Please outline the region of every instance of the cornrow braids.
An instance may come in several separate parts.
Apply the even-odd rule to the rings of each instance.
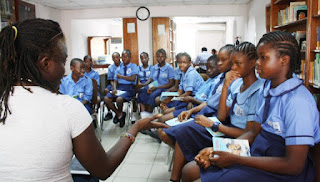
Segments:
[[[247,55],[247,56],[249,60],[257,60],[258,57],[257,54],[255,45],[249,42],[242,42],[242,43],[236,46],[233,52],[233,53],[235,52],[239,52],[243,54],[243,55]]]
[[[301,57],[300,48],[295,38],[291,33],[282,31],[273,31],[275,32],[270,32],[263,35],[263,36],[259,41],[257,46],[261,45],[262,44],[271,44],[274,49],[278,52],[278,56],[280,57],[286,55],[290,57],[290,67],[289,71],[287,75],[287,78],[291,78],[293,73],[297,74],[301,73]]]
[[[53,57],[59,48],[57,45],[59,40],[64,39],[64,36],[58,23],[50,20],[38,19],[28,19],[14,24],[17,30],[17,36],[15,39],[15,29],[10,26],[4,27],[0,33],[0,72],[1,76],[0,81],[0,90],[1,94],[0,99],[0,122],[5,123],[8,111],[11,115],[11,112],[8,106],[8,101],[10,94],[13,94],[15,84],[19,83],[27,90],[31,92],[31,90],[23,86],[23,82],[31,82],[34,84],[51,91],[51,92],[58,93],[58,89],[56,85],[44,79],[41,73],[38,69],[37,64],[38,60],[39,60],[46,56],[50,56],[49,58]]]
[[[161,48],[162,49],[157,50],[156,55],[161,53],[166,56],[166,51],[165,50]]]

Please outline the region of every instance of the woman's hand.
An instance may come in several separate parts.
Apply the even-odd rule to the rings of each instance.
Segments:
[[[224,168],[229,166],[234,165],[237,163],[235,162],[239,160],[236,158],[240,156],[228,152],[218,151],[212,151],[210,155],[209,156],[209,160],[211,164],[217,166],[221,168]]]
[[[212,147],[207,147],[209,148],[206,148],[200,151],[198,155],[195,158],[196,163],[201,167],[205,169],[208,169],[206,168],[210,167],[209,155],[212,153],[213,149]]]
[[[160,106],[161,110],[164,111],[164,110],[168,109],[168,108],[165,103],[161,103]]]
[[[122,75],[118,73],[117,76],[117,78],[122,78]]]
[[[178,120],[180,121],[184,121],[189,119],[192,113],[189,109],[188,111],[184,111],[179,114],[178,116]]]
[[[157,115],[153,115],[153,116],[141,119],[138,121],[137,121],[135,125],[137,125],[139,131],[143,130],[147,130],[151,128],[169,128],[169,126],[163,123],[157,122],[152,122],[153,120],[158,119],[163,115],[161,114],[155,114]]]
[[[214,122],[210,120],[210,119],[203,115],[197,115],[195,118],[195,123],[196,123],[202,126],[206,127],[211,128],[214,123]]]

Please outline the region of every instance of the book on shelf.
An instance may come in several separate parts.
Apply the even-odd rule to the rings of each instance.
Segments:
[[[318,15],[320,15],[320,0],[318,0]]]
[[[302,19],[306,17],[307,17],[307,5],[297,5],[295,6],[294,7],[294,19],[295,17],[294,21],[296,21],[300,19]]]
[[[309,83],[312,84],[313,84],[314,70],[314,62],[310,62],[309,65],[309,71],[310,69],[309,74]]]
[[[305,78],[305,67],[306,63],[305,60],[301,60],[301,74],[298,75],[299,78],[304,80]]]
[[[243,156],[251,156],[250,153],[250,149],[248,140],[242,139],[235,139],[216,137],[212,137],[213,146],[213,150],[216,151],[223,151],[231,153],[236,155]]]
[[[316,59],[314,61],[314,73],[313,84],[317,87],[319,87],[320,85],[320,53],[317,53],[316,55]]]
[[[305,41],[306,41],[306,31],[295,31],[297,32],[293,32],[293,34],[297,41],[301,50],[306,50],[305,49],[306,48],[304,47],[302,47],[302,42]],[[302,48],[304,48],[304,49],[302,49]]]
[[[290,18],[290,22],[295,21],[296,21],[294,11],[294,7],[298,5],[306,5],[306,2],[304,1],[299,1],[297,2],[290,2],[289,10]]]
[[[317,41],[316,50],[320,50],[320,28],[318,25],[317,27]]]

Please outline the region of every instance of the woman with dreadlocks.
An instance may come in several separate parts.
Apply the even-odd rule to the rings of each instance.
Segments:
[[[73,181],[68,167],[74,153],[85,168],[94,176],[103,179],[109,177],[121,162],[134,140],[138,131],[163,126],[159,123],[149,123],[154,119],[159,117],[158,115],[140,120],[121,136],[120,140],[106,153],[96,137],[91,123],[92,119],[82,104],[78,101],[69,96],[58,94],[60,81],[64,74],[67,55],[64,36],[58,23],[50,20],[36,19],[31,19],[5,27],[0,33],[1,52],[0,57],[0,123],[0,177],[0,181]]]

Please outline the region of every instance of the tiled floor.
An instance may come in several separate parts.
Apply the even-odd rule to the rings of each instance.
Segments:
[[[168,153],[169,147],[163,143],[159,144],[156,140],[148,136],[139,133],[136,138],[136,140],[129,150],[124,160],[112,175],[105,181],[110,182],[168,182],[170,178],[170,172],[168,172],[169,164],[168,157]],[[104,121],[104,130],[102,134],[102,144],[105,150],[107,151],[118,141],[121,134],[126,131],[126,127],[120,129],[118,125],[113,124],[112,120]]]

